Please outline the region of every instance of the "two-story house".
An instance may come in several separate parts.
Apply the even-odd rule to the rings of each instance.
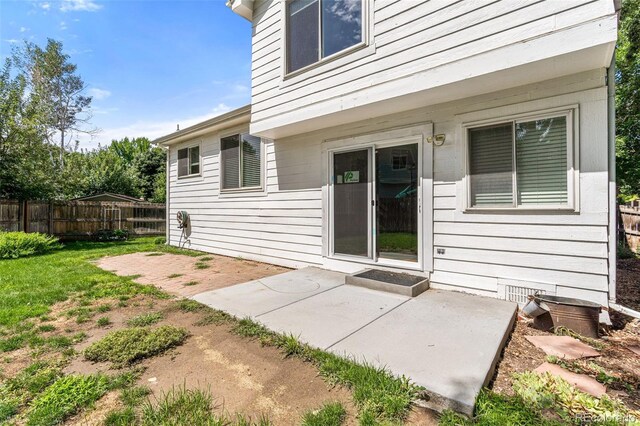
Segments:
[[[168,243],[292,267],[311,265],[350,273],[370,267],[428,276],[431,287],[469,292],[520,301],[534,290],[595,301],[604,305],[615,298],[615,199],[612,61],[617,33],[616,4],[610,0],[228,0],[230,10],[252,22],[252,104],[156,140],[168,149]],[[191,215],[188,229],[179,229],[175,216],[182,209]]]

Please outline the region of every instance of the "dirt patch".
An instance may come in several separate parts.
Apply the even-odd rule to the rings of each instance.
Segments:
[[[612,313],[614,328],[600,340],[602,346],[601,355],[592,359],[575,361],[574,366],[581,369],[592,377],[596,377],[596,369],[601,368],[609,376],[616,380],[605,379],[608,395],[622,400],[630,408],[636,410],[640,409],[640,356],[628,349],[629,346],[640,345],[640,321]],[[549,335],[551,334],[530,327],[529,321],[518,321],[505,349],[492,384],[492,389],[497,392],[512,395],[512,374],[533,370],[546,360],[546,354],[538,349],[524,338],[529,335]],[[640,259],[618,260],[617,290],[619,303],[634,309],[640,309]]]
[[[289,271],[289,269],[273,265],[218,255],[209,255],[197,257],[156,252],[148,253],[141,252],[131,254],[101,258],[95,263],[101,268],[115,273],[122,276],[135,276],[134,281],[143,284],[152,284],[171,294],[187,297],[206,291],[217,289],[240,283],[246,282]]]
[[[350,423],[355,424],[355,412],[350,392],[345,388],[331,386],[322,379],[313,365],[296,358],[284,358],[281,352],[274,348],[262,346],[259,342],[240,337],[231,333],[227,325],[194,325],[207,314],[199,312],[184,312],[178,309],[176,300],[157,300],[149,296],[139,296],[129,302],[127,307],[115,307],[105,314],[113,323],[107,328],[98,327],[93,324],[77,324],[70,320],[60,323],[87,334],[87,339],[75,347],[79,351],[111,331],[126,327],[126,321],[142,312],[161,312],[165,318],[156,325],[168,324],[187,329],[190,335],[184,344],[159,356],[142,361],[134,365],[145,370],[136,384],[147,386],[151,389],[151,402],[174,387],[198,388],[209,391],[219,409],[232,414],[241,413],[256,419],[264,414],[276,425],[297,425],[305,412],[321,407],[325,402],[340,401],[347,409],[350,415]],[[63,371],[67,374],[91,374],[99,372],[114,375],[121,371],[111,369],[110,363],[90,363],[80,355],[74,358]],[[108,394],[99,401],[91,412],[76,416],[70,424],[85,424],[87,419],[104,418],[108,412],[119,406],[118,399]]]

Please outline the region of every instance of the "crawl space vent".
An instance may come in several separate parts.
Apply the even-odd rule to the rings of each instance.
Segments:
[[[528,300],[528,296],[536,293],[550,295],[555,295],[556,291],[556,286],[552,284],[531,282],[527,282],[511,280],[506,280],[498,279],[498,293],[500,298],[517,303],[521,306],[524,306]]]

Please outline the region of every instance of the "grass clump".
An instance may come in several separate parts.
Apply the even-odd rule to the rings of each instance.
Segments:
[[[296,356],[314,363],[322,376],[332,383],[342,385],[352,390],[354,401],[358,407],[362,424],[373,424],[381,422],[402,422],[408,413],[413,400],[416,399],[421,388],[413,384],[405,377],[396,377],[387,370],[366,364],[359,364],[352,360],[312,348],[301,342],[294,336],[275,333],[247,318],[242,320],[232,319],[235,323],[232,328],[233,332],[242,336],[259,339],[263,344],[279,347],[287,356]]]
[[[231,420],[224,415],[217,415],[213,413],[213,400],[210,392],[197,389],[187,389],[183,387],[173,389],[166,393],[154,404],[150,400],[143,406],[142,413],[141,425],[145,426],[168,425],[196,425],[219,426],[267,426],[271,425],[270,421],[264,417],[255,422],[241,415],[237,415],[235,419]]]
[[[204,262],[199,261],[194,264],[195,268],[200,270],[205,269],[211,268],[210,267],[210,265]]]
[[[346,411],[342,404],[338,402],[325,404],[321,409],[306,413],[303,417],[302,426],[340,426],[343,422],[346,416]]]
[[[134,409],[131,407],[127,407],[123,409],[111,411],[106,417],[104,422],[105,426],[127,426],[132,425],[136,423],[136,415]]]
[[[59,424],[82,408],[90,406],[108,391],[108,379],[101,375],[68,375],[57,380],[32,401],[28,411],[27,426],[46,426]]]
[[[166,277],[170,279],[182,277],[184,275],[179,273],[176,273],[172,274]]]
[[[478,396],[476,403],[476,414],[473,419],[469,419],[450,410],[444,411],[439,421],[439,426],[473,426],[526,425],[553,426],[560,426],[561,423],[543,418],[541,414],[518,396],[508,396],[496,393],[486,389],[483,389]]]
[[[178,307],[181,311],[186,312],[196,312],[202,310],[206,308],[206,306],[195,301],[190,299],[183,299],[178,302]]]
[[[183,284],[185,286],[193,286],[199,284],[199,282],[197,281],[190,281]]]
[[[128,320],[127,324],[132,327],[143,327],[147,326],[152,325],[162,320],[164,317],[161,313],[157,312],[151,312],[153,313],[148,313],[135,316]]]
[[[613,399],[606,395],[597,398],[580,391],[563,379],[548,373],[540,374],[529,372],[514,374],[513,383],[514,391],[525,403],[540,410],[551,409],[566,421],[572,421],[579,415],[587,414],[594,417],[604,419],[619,419],[635,417],[640,420],[640,412],[630,410],[621,401]]]
[[[59,242],[58,238],[44,234],[38,233],[10,232],[0,232],[0,259],[15,259],[44,253],[61,248],[62,246]]]
[[[229,322],[232,318],[230,315],[222,311],[212,310],[212,312],[207,313],[204,317],[195,323],[194,325],[199,326],[205,326],[213,324],[217,325]]]
[[[84,353],[85,358],[92,361],[110,361],[116,366],[123,366],[145,358],[159,354],[171,348],[182,344],[189,334],[185,329],[167,325],[152,329],[138,327],[113,331],[100,340],[89,346]]]
[[[100,317],[96,322],[98,326],[103,327],[110,326],[108,325],[112,324],[111,319],[110,321],[109,317],[103,316],[105,317]]]

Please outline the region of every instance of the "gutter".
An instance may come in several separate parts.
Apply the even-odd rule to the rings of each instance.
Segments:
[[[615,116],[615,50],[614,50],[609,68],[607,70],[607,107],[608,117],[607,121],[608,127],[608,165],[609,225],[609,235],[608,239],[609,247],[609,301],[610,305],[616,303],[617,243],[617,198],[616,175],[616,139]]]
[[[165,208],[165,213],[166,217],[165,222],[165,233],[166,245],[170,245],[170,190],[170,156],[171,148],[167,146],[166,153],[166,178],[165,189],[166,193]]]

